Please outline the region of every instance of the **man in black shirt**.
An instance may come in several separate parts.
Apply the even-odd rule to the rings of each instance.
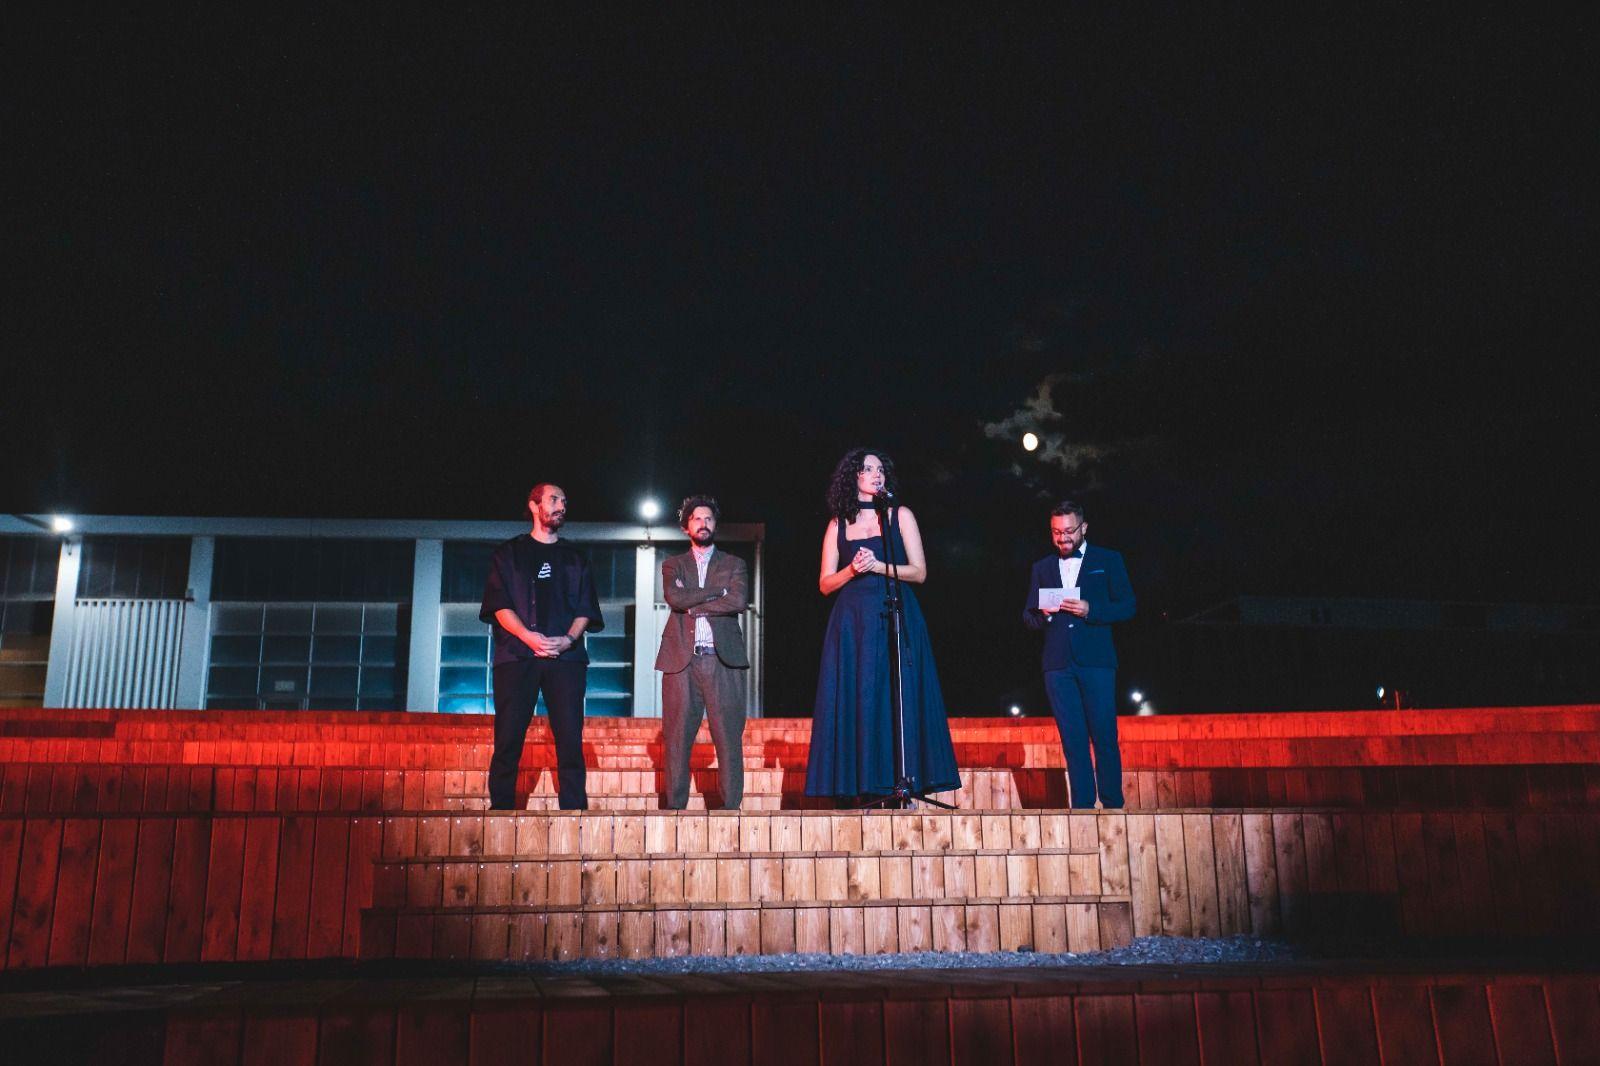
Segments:
[[[563,810],[587,810],[586,775],[582,749],[583,707],[588,659],[582,634],[603,629],[603,620],[587,559],[576,549],[559,541],[557,530],[565,523],[566,497],[561,487],[543,482],[529,491],[528,506],[532,519],[531,533],[506,541],[493,554],[479,618],[493,626],[494,749],[488,773],[491,809],[514,809],[517,772],[526,734],[542,689],[556,749],[559,804]]]

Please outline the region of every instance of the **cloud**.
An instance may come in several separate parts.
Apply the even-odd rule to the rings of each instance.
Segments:
[[[1032,455],[1034,460],[1054,466],[1069,474],[1078,474],[1087,467],[1111,456],[1116,450],[1109,444],[1078,441],[1069,441],[1064,433],[1050,430],[1066,421],[1060,411],[1056,408],[1054,395],[1057,385],[1082,378],[1059,372],[1046,376],[1021,406],[1003,419],[983,423],[983,434],[991,439],[1015,442],[1026,432],[1034,432],[1040,437],[1040,449]],[[1020,465],[1015,471],[1022,473]]]
[[[1055,385],[1066,378],[1065,373],[1054,373],[1045,377],[1020,409],[998,422],[985,423],[983,428],[986,436],[997,439],[1015,438],[1025,431],[1030,430],[1037,432],[1047,424],[1060,421],[1062,416],[1054,407],[1053,389]]]
[[[1056,465],[1066,472],[1075,474],[1090,465],[1106,459],[1115,453],[1115,449],[1108,445],[1066,442],[1061,436],[1043,436],[1037,456],[1039,461]]]

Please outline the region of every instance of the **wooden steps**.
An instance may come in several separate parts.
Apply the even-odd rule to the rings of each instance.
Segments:
[[[195,739],[256,736],[267,730],[277,739],[374,739],[392,736],[407,740],[456,737],[489,729],[492,715],[421,715],[410,712],[335,711],[156,710],[95,708],[0,708],[0,737],[31,735],[82,735]],[[1214,739],[1475,734],[1528,730],[1542,733],[1600,731],[1600,703],[1557,706],[1449,708],[1417,710],[1343,710],[1309,712],[1193,715],[1171,714],[1123,719],[1121,725],[1128,740]],[[959,741],[972,732],[980,739],[997,725],[1027,733],[1046,743],[1055,730],[1048,717],[1019,718],[950,718],[952,734]],[[765,740],[787,736],[802,742],[809,736],[809,719],[769,716],[750,720],[745,735]],[[620,737],[650,735],[659,731],[659,719],[591,718],[589,728]]]
[[[1119,862],[1116,841],[1127,816],[1121,812],[1013,812],[875,811],[762,813],[713,811],[640,813],[570,812],[536,814],[519,812],[406,814],[383,817],[385,861],[452,856],[464,859],[566,857],[606,854],[647,859],[697,853],[744,857],[772,852],[935,852],[1055,848],[1076,854],[1099,855],[1107,864]]]
[[[1361,809],[1450,806],[1507,808],[1600,806],[1600,764],[1561,763],[1532,765],[1398,766],[1159,770],[1124,770],[1125,807],[1131,810],[1206,807],[1279,807],[1334,806]],[[1064,770],[1052,768],[1000,769],[962,766],[962,789],[932,794],[934,798],[966,810],[1061,809],[1069,802]],[[588,773],[590,809],[657,810],[666,783],[662,772],[600,771]],[[804,795],[804,770],[747,770],[743,806],[749,810],[832,809],[832,800]],[[721,807],[720,781],[713,770],[693,770],[689,808]],[[527,810],[551,810],[557,807],[554,773],[541,773],[527,793]],[[487,807],[487,793],[465,792],[444,796],[445,805],[469,810]]]
[[[1133,935],[1307,937],[1335,935],[1593,940],[1600,928],[1600,811],[1384,811],[1204,809],[1148,812],[824,813],[473,813],[0,816],[0,868],[17,874],[0,882],[0,939],[7,968],[337,958],[399,950],[398,913],[392,908],[395,947],[364,946],[361,914],[373,910],[378,866],[424,867],[439,859],[440,909],[445,908],[443,861],[457,862],[462,889],[495,899],[504,873],[478,874],[485,856],[514,856],[523,863],[558,863],[587,854],[669,860],[661,869],[668,885],[682,863],[684,900],[596,906],[621,914],[626,906],[690,914],[709,880],[690,881],[690,863],[711,855],[748,862],[752,897],[773,892],[756,874],[756,860],[778,858],[782,895],[799,895],[808,874],[797,870],[793,889],[781,864],[811,852],[810,883],[817,885],[816,863],[841,853],[861,852],[903,853],[915,891],[921,852],[1067,850],[1067,899],[1084,901],[1072,879],[1073,860],[1099,857],[1100,908],[1128,902]],[[748,910],[751,905],[874,903],[816,899],[715,899],[709,909]],[[1009,865],[1006,884],[962,900],[1014,899]],[[1042,867],[1037,891],[1059,887],[1059,867],[1048,884]],[[884,900],[886,906],[923,906],[923,901]]]
[[[866,950],[971,950],[970,945],[1074,951],[1095,928],[1104,946],[1135,936],[1332,935],[1447,937],[1595,936],[1600,920],[1578,902],[1600,893],[1600,813],[1510,815],[1471,811],[1383,814],[1318,811],[1162,811],[1153,813],[745,812],[432,815],[405,822],[388,819],[362,927],[363,951],[379,957],[508,959],[831,950],[843,941]],[[858,940],[858,923],[880,930]]]
[[[484,769],[234,766],[187,764],[15,763],[0,767],[0,813],[53,814],[307,812],[382,812],[485,809],[487,801]],[[1122,778],[1129,810],[1183,807],[1337,807],[1349,809],[1532,808],[1600,807],[1600,762],[1522,765],[1221,768],[1186,770],[1127,770]],[[968,768],[962,769],[964,788],[945,797],[964,809],[1054,809],[1067,804],[1064,772],[1049,768]],[[665,783],[661,771],[593,771],[589,775],[592,809],[655,810]],[[830,803],[805,797],[803,769],[748,770],[744,810],[831,809]],[[529,809],[544,810],[555,807],[554,774],[548,770],[524,770],[519,781]],[[721,806],[716,771],[704,768],[693,771],[690,809]]]
[[[1099,855],[1073,853],[1065,849],[1016,849],[817,852],[768,851],[755,854],[696,852],[648,856],[607,853],[529,858],[488,855],[467,859],[445,855],[379,862],[375,870],[374,905],[393,908],[513,907],[800,902],[939,902],[977,897],[1100,896]]]
[[[794,953],[843,954],[985,951],[1090,952],[1125,946],[1133,941],[1128,900],[1032,896],[948,901],[796,901],[516,907],[369,909],[362,917],[362,957],[516,962],[657,957],[767,955]]]
[[[168,712],[36,709],[0,711],[0,811],[68,814],[153,811],[394,811],[487,806],[488,717],[353,713]],[[1393,808],[1445,806],[1523,808],[1600,805],[1600,707],[1557,708],[1123,719],[1124,790],[1129,809],[1220,806]],[[964,787],[938,797],[969,810],[1058,808],[1068,803],[1063,760],[1052,722],[1036,719],[953,719],[952,728]],[[588,722],[585,747],[592,809],[654,810],[665,787],[657,720],[605,719]],[[810,721],[768,718],[750,722],[746,737],[746,810],[812,809],[826,805],[803,795]],[[531,729],[518,784],[530,810],[554,807],[554,751],[545,721]],[[721,806],[709,737],[703,733],[693,756],[691,807]]]
[[[485,807],[486,721],[400,715],[167,713],[96,711],[29,712],[0,719],[12,736],[0,737],[0,811],[64,814],[207,811],[393,811]],[[1125,792],[1129,809],[1220,806],[1394,809],[1452,806],[1518,809],[1600,805],[1600,735],[1584,731],[1597,717],[1593,707],[1335,715],[1271,715],[1124,721]],[[955,720],[964,787],[944,797],[964,809],[1047,809],[1066,805],[1066,786],[1052,724],[1035,720]],[[664,785],[655,721],[604,720],[590,723],[591,803],[595,809],[654,809]],[[803,795],[807,721],[764,719],[750,724],[745,809],[808,809],[823,805]],[[553,751],[536,723],[519,782],[531,810],[554,806]],[[696,750],[692,807],[720,806],[709,743]]]
[[[1007,944],[1053,951],[1141,936],[1317,936],[1344,931],[1412,937],[1600,937],[1600,916],[1586,902],[1600,897],[1600,707],[1125,720],[1127,811],[1069,813],[1053,724],[1038,720],[954,720],[963,778],[956,811],[865,812],[810,809],[802,793],[808,721],[765,719],[751,724],[745,810],[661,812],[658,721],[592,721],[591,812],[553,812],[553,756],[540,723],[519,778],[534,810],[483,813],[488,720],[412,715],[81,711],[0,712],[0,954],[6,968],[399,956],[441,958],[559,958],[601,953],[729,953],[826,944],[826,950],[943,950]],[[715,796],[717,776],[708,744],[695,752],[693,804]]]
[[[1350,737],[1203,739],[1150,742],[1124,736],[1120,745],[1127,769],[1166,769],[1404,765],[1481,765],[1593,763],[1600,731],[1531,732],[1512,731],[1504,733]],[[148,740],[36,736],[0,738],[0,763],[134,764],[474,769],[486,766],[493,748],[485,735],[448,741],[426,740],[339,741],[335,740]],[[957,765],[1015,769],[1064,767],[1059,741],[1054,735],[1034,742],[1008,735],[1008,722],[996,719],[989,741],[955,743]],[[637,770],[659,767],[663,752],[659,737],[608,743],[585,733],[586,762],[592,769]],[[745,743],[746,767],[804,768],[809,750],[805,742]],[[555,766],[555,748],[543,728],[531,730],[522,763],[524,769],[547,769]],[[696,765],[708,765],[712,754],[707,733],[697,738]]]
[[[416,854],[381,858],[374,867],[373,906],[362,913],[363,952],[375,957],[505,960],[838,952],[1009,950],[1088,951],[1125,945],[1133,938],[1129,884],[1112,822],[1102,843],[1097,816],[860,812],[760,814],[740,812],[621,814],[469,817],[417,826]]]
[[[0,762],[91,761],[230,764],[447,766],[445,761],[465,759],[477,766],[487,757],[493,719],[489,716],[359,712],[166,711],[0,708]],[[1125,757],[1130,767],[1154,769],[1188,766],[1415,764],[1421,762],[1562,762],[1593,751],[1592,739],[1600,734],[1600,705],[1540,708],[1492,708],[1124,718],[1118,723]],[[1060,766],[1059,739],[1049,718],[951,718],[952,737],[962,765]],[[659,719],[590,719],[586,725],[586,748],[594,753],[590,764],[659,756]],[[751,719],[745,733],[747,759],[778,765],[798,757],[802,765],[810,737],[810,719]],[[536,718],[529,735],[531,754],[540,766],[551,755],[547,722]],[[424,762],[402,762],[407,751]]]

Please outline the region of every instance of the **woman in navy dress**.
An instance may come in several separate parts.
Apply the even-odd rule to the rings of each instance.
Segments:
[[[960,783],[943,700],[925,624],[913,587],[926,581],[927,568],[917,521],[909,509],[896,505],[889,512],[895,523],[892,559],[885,549],[883,531],[872,501],[877,492],[896,492],[893,461],[880,450],[858,448],[848,452],[836,467],[827,495],[832,518],[823,539],[819,585],[821,593],[835,597],[822,652],[807,773],[806,795],[864,799],[892,794],[895,784],[893,721],[890,703],[889,628],[885,613],[888,562],[897,563],[903,602],[901,669],[905,722],[907,774],[914,792],[925,793],[959,788]]]

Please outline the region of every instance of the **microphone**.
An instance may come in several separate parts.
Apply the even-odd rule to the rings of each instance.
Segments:
[[[876,511],[884,511],[895,503],[895,497],[893,493],[887,490],[881,490],[872,497],[872,505]]]

